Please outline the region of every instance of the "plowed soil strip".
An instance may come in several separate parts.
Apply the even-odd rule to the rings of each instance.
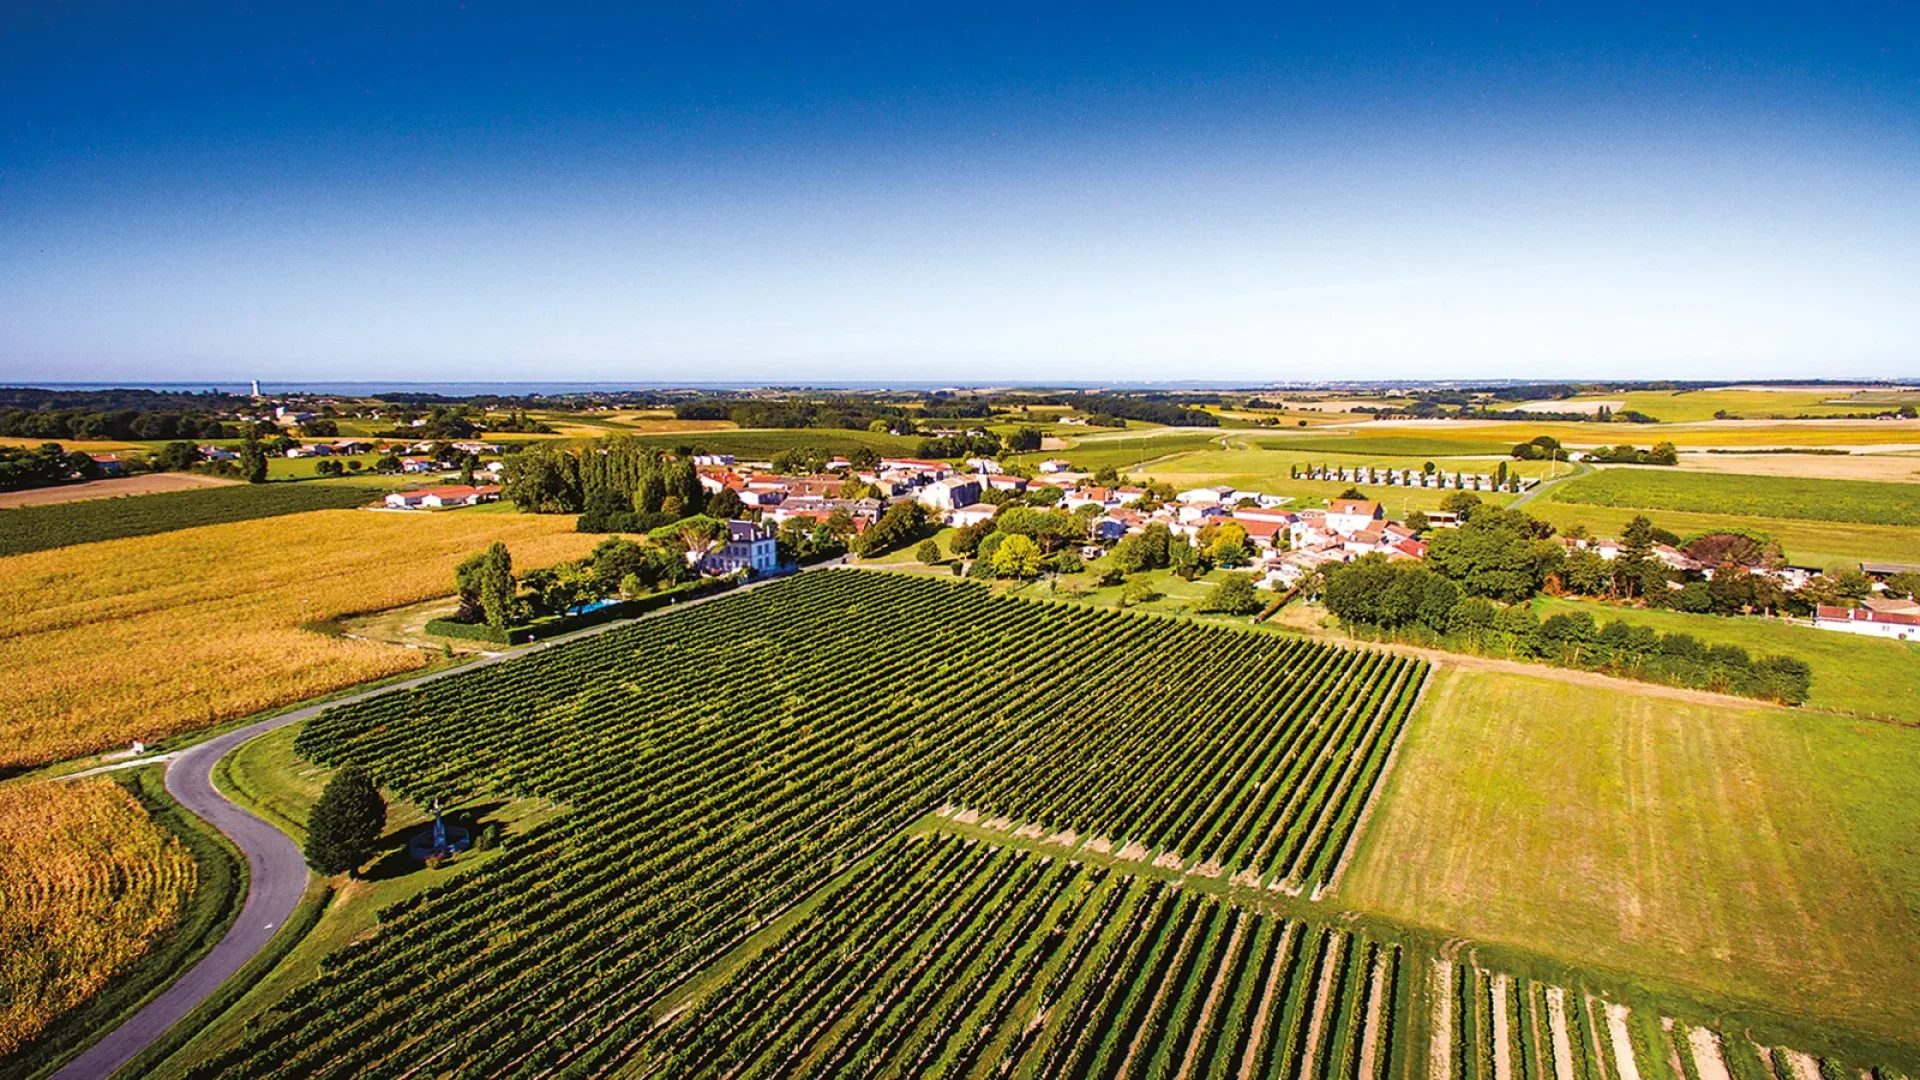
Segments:
[[[1720,1056],[1720,1037],[1704,1028],[1687,1027],[1686,1041],[1693,1052],[1693,1070],[1699,1073],[1699,1080],[1735,1080],[1726,1068],[1726,1059]]]
[[[1451,1080],[1452,1038],[1452,963],[1443,958],[1434,961],[1432,999],[1433,1003],[1432,1030],[1429,1060],[1429,1080]]]
[[[1573,1065],[1573,1053],[1565,1009],[1565,990],[1559,987],[1549,987],[1546,992],[1548,1006],[1555,1080],[1575,1080]]]
[[[1512,982],[1508,975],[1501,973],[1492,976],[1492,1022],[1495,1080],[1512,1080],[1511,1045],[1511,1020],[1508,1007]]]
[[[1389,952],[1382,951],[1375,962],[1370,991],[1366,1007],[1365,1026],[1361,1046],[1357,1080],[1375,1080],[1377,1073],[1377,1058],[1381,1037],[1380,1024],[1384,1001],[1384,984],[1387,978]]]
[[[1613,1048],[1616,1066],[1620,1080],[1641,1080],[1634,1056],[1627,1021],[1629,1009],[1625,1006],[1607,1002],[1605,1009],[1609,1038]],[[1813,1077],[1802,1077],[1801,1080],[1818,1080],[1817,1068]]]
[[[1818,1062],[1815,1058],[1804,1052],[1793,1050],[1786,1051],[1790,1067],[1797,1080],[1822,1080]]]

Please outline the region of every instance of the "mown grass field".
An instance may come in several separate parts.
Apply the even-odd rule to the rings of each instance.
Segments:
[[[1920,485],[1768,476],[1708,475],[1658,467],[1604,467],[1555,487],[1547,497],[1558,502],[1669,511],[1920,527]]]
[[[334,481],[222,486],[0,510],[0,557],[94,542],[160,534],[178,530],[328,509],[342,509],[366,505],[400,485],[392,481],[353,478]]]
[[[496,539],[507,543],[520,570],[583,555],[600,538],[573,532],[573,518],[466,511],[410,515],[332,509],[37,552],[0,559],[0,670],[34,674],[0,683],[0,769],[27,766],[206,726],[424,665],[429,658],[416,650],[328,637],[300,628],[307,623],[407,604],[451,593],[453,565]]]
[[[1834,570],[1855,567],[1862,561],[1914,562],[1920,550],[1920,527],[1825,522],[1786,518],[1644,510],[1553,501],[1551,492],[1524,505],[1524,512],[1553,524],[1563,533],[1577,525],[1586,526],[1594,535],[1619,537],[1632,517],[1645,514],[1657,525],[1685,537],[1711,531],[1745,529],[1760,531],[1779,541],[1792,564]]]
[[[1441,472],[1491,475],[1503,458],[1415,458],[1337,454],[1311,454],[1295,451],[1215,448],[1159,459],[1139,471],[1152,479],[1172,484],[1177,490],[1224,484],[1240,489],[1294,497],[1296,508],[1317,506],[1355,486],[1368,497],[1382,501],[1391,517],[1402,517],[1411,510],[1436,510],[1453,489],[1429,488],[1290,478],[1291,466],[1343,466],[1349,468],[1409,468],[1417,472],[1428,459],[1434,462]],[[1549,465],[1536,462],[1508,462],[1524,475],[1545,476]],[[1484,502],[1501,503],[1511,500],[1511,495],[1482,491],[1476,493]]]
[[[1560,612],[1584,611],[1600,622],[1621,621],[1652,627],[1662,633],[1687,633],[1708,644],[1735,644],[1756,655],[1766,653],[1790,655],[1806,661],[1814,671],[1809,707],[1920,724],[1920,644],[1876,639],[1801,626],[1778,620],[1750,616],[1724,617],[1622,607],[1581,600],[1539,597],[1531,604],[1541,619]]]
[[[0,786],[0,1059],[37,1037],[52,1021],[90,998],[145,955],[154,941],[173,927],[186,906],[195,882],[195,860],[180,841],[152,820],[136,799],[110,777]]]
[[[1625,394],[1625,408],[1644,412],[1668,423],[1711,420],[1721,411],[1738,418],[1766,419],[1775,417],[1832,416],[1874,412],[1888,404],[1915,400],[1917,396],[1875,392],[1859,392],[1827,388],[1764,390],[1726,388],[1694,391],[1636,391]]]
[[[1091,472],[1109,466],[1125,472],[1146,463],[1172,455],[1219,445],[1219,440],[1229,433],[1218,429],[1198,428],[1167,428],[1162,427],[1101,431],[1088,435],[1085,429],[1065,429],[1076,433],[1067,436],[1068,448],[1012,456],[1011,460],[1031,466],[1051,458],[1059,458],[1071,462],[1076,468]]]
[[[1901,1041],[1920,1026],[1920,841],[1920,807],[1907,795],[1920,767],[1920,730],[1774,708],[1727,708],[1548,678],[1451,668],[1440,672],[1413,720],[1380,809],[1335,900],[1406,922],[1660,980]]]

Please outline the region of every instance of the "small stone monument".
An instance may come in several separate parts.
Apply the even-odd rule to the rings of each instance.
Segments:
[[[443,819],[440,803],[436,797],[432,805],[434,819],[432,828],[415,834],[409,842],[410,854],[418,861],[425,861],[432,858],[443,858],[468,849],[472,845],[469,830],[456,825],[447,825]]]

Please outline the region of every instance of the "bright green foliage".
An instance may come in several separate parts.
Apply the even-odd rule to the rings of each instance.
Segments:
[[[996,577],[1028,579],[1038,576],[1042,567],[1043,555],[1040,546],[1028,536],[1015,534],[1005,536],[991,554],[991,563]]]
[[[1231,574],[1222,578],[1211,590],[1198,609],[1203,612],[1213,612],[1236,615],[1249,614],[1259,609],[1260,601],[1249,576],[1244,574]]]
[[[307,825],[306,860],[311,868],[324,875],[355,872],[373,856],[384,832],[386,820],[386,803],[365,770],[349,765],[332,777],[311,809]]]
[[[363,764],[388,788],[416,799],[509,791],[565,804],[567,813],[396,913],[285,1002],[220,1069],[394,1077],[417,1065],[420,1039],[458,1045],[464,1073],[493,1074],[532,1052],[571,1056],[584,1076],[623,1058],[652,1024],[643,1005],[859,860],[879,842],[948,800],[1044,828],[1112,838],[1251,878],[1307,890],[1326,881],[1347,845],[1426,671],[1419,661],[1239,629],[1003,598],[972,582],[862,571],[818,571],[324,715],[301,729],[299,751],[328,764]],[[949,890],[921,890],[901,897],[959,903]],[[786,1024],[792,1012],[756,1009],[755,1023]],[[859,677],[821,682],[860,657]],[[885,959],[878,950],[843,954],[861,964]],[[1193,695],[1207,685],[1230,709]],[[831,904],[851,917],[885,913]],[[1021,917],[993,923],[1013,934]],[[443,977],[416,979],[425,964]]]

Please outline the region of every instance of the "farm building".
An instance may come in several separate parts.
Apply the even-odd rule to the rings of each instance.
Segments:
[[[1843,608],[1822,605],[1816,608],[1813,623],[1816,628],[1903,640],[1920,640],[1920,614],[1895,611],[1881,611],[1868,607]]]
[[[473,505],[497,500],[501,489],[496,486],[484,486],[476,487],[455,485],[391,493],[386,496],[385,503],[389,508],[404,509],[433,509]]]

